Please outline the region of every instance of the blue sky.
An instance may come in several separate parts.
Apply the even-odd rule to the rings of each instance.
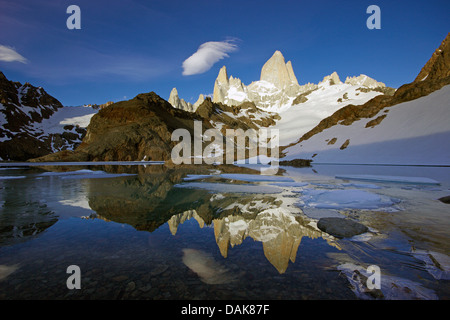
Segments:
[[[246,84],[259,79],[261,68],[276,50],[280,50],[287,61],[292,61],[294,71],[300,84],[310,82],[317,83],[335,70],[343,81],[348,76],[367,75],[394,87],[411,82],[450,30],[450,4],[449,0],[406,1],[357,0],[353,1],[251,0],[229,1],[209,0],[131,0],[127,1],[41,0],[0,0],[0,44],[4,54],[0,56],[0,69],[9,79],[42,87],[65,105],[78,105],[130,99],[140,93],[154,91],[166,100],[172,88],[176,87],[181,98],[194,103],[200,93],[212,95],[215,78],[223,65],[227,66],[228,74],[239,78]],[[220,42],[230,44],[234,47],[207,70],[196,74],[183,74],[183,62],[196,52],[201,45],[208,42]],[[66,27],[67,7],[74,4],[81,8],[81,30],[70,30]],[[373,3],[381,8],[381,30],[368,30],[366,8]],[[13,60],[4,57],[10,54],[17,54]]]

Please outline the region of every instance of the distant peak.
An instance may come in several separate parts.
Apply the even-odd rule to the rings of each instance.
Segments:
[[[228,77],[226,66],[223,66],[220,70],[217,78],[216,81],[223,84],[228,83],[229,78]]]
[[[275,56],[279,56],[283,57],[283,54],[280,52],[282,51],[276,50],[273,55]]]
[[[273,84],[277,87],[281,89],[286,87],[293,83],[298,84],[298,82],[293,71],[292,64],[290,61],[286,64],[284,57],[280,51],[277,49],[270,59],[266,62],[262,68],[260,80],[269,82]]]
[[[333,72],[333,73],[329,75],[324,77],[323,79],[319,84],[319,85],[323,84],[327,84],[332,85],[340,84],[342,83],[336,71]]]
[[[385,83],[379,82],[372,78],[364,74],[360,74],[359,76],[349,77],[346,78],[345,82],[346,84],[355,85],[359,85],[371,88],[381,87],[385,87]]]

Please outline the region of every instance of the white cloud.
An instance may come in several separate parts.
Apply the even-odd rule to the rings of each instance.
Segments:
[[[0,46],[0,61],[12,62],[17,61],[22,63],[26,63],[29,61],[28,60],[18,53],[12,48],[7,46],[1,45]]]
[[[209,70],[216,62],[230,56],[226,53],[237,50],[237,46],[230,40],[219,42],[215,41],[207,42],[202,44],[195,53],[185,60],[182,65],[183,69],[182,75],[189,75],[200,74],[205,72]]]

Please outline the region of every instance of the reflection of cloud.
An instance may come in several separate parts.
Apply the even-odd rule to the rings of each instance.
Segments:
[[[236,280],[236,276],[229,272],[229,270],[224,267],[217,262],[212,256],[203,251],[189,248],[185,248],[183,251],[183,263],[190,269],[198,275],[202,281],[208,284],[219,284],[228,283]]]
[[[0,61],[11,62],[15,62],[15,61],[23,63],[27,63],[29,61],[21,55],[12,48],[7,46],[1,45],[0,46]]]
[[[229,57],[227,53],[237,50],[237,46],[230,40],[222,41],[223,42],[212,41],[204,43],[199,47],[197,51],[183,62],[183,75],[190,75],[199,74],[203,73],[207,71],[217,62],[225,57]]]
[[[8,266],[6,265],[0,265],[0,281],[4,280],[5,279],[11,274],[16,271],[19,267],[19,265],[17,264],[15,265]]]

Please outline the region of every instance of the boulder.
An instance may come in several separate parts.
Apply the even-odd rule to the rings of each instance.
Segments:
[[[450,196],[445,196],[438,199],[439,200],[444,203],[449,204],[450,204]]]
[[[345,218],[330,217],[326,217],[320,219],[317,224],[317,226],[320,230],[325,232],[335,237],[340,238],[346,238],[361,234],[368,231],[367,227],[359,223],[349,219]]]

